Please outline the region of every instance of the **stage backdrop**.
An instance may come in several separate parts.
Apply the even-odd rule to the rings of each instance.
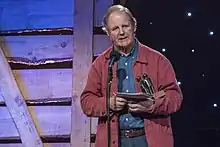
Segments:
[[[96,118],[90,119],[83,116],[79,106],[79,95],[85,84],[88,71],[94,57],[106,49],[110,44],[108,38],[101,29],[101,21],[108,7],[114,3],[113,0],[97,0],[93,3],[86,0],[67,0],[63,1],[59,0],[0,0],[0,48],[3,52],[1,59],[2,63],[6,58],[7,64],[1,64],[1,70],[6,72],[0,72],[1,77],[1,81],[5,82],[7,89],[1,85],[0,102],[0,146],[5,147],[21,147],[28,143],[21,144],[21,140],[31,143],[28,139],[28,136],[22,136],[22,131],[27,131],[24,126],[28,124],[22,123],[14,122],[15,118],[22,120],[20,117],[30,115],[30,126],[34,128],[38,132],[29,137],[41,138],[43,144],[50,147],[76,147],[83,146],[88,147],[94,143],[97,122]],[[11,96],[14,92],[22,94],[18,101],[24,100],[27,103],[13,107],[6,107],[6,105],[11,106],[12,102],[18,102],[16,97],[6,97],[6,93]],[[9,88],[13,82],[18,91]],[[79,130],[81,131],[77,139],[74,138]],[[19,131],[18,126],[22,126]],[[11,72],[12,76],[8,76]],[[20,110],[15,112],[13,110]]]

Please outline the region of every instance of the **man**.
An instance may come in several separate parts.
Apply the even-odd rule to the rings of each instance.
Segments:
[[[120,57],[113,67],[113,76],[110,94],[110,106],[112,118],[110,123],[111,133],[111,147],[173,147],[173,138],[170,117],[171,114],[179,110],[183,99],[181,90],[177,83],[174,71],[172,66],[168,59],[158,52],[140,43],[135,36],[136,26],[136,20],[128,9],[120,5],[116,5],[109,8],[108,11],[103,20],[104,29],[112,42],[113,45],[100,55],[93,63],[89,73],[87,83],[81,95],[81,105],[84,113],[90,117],[99,117],[96,138],[96,147],[107,147],[107,139],[106,102],[106,87],[108,73],[108,69],[110,58],[110,54],[113,49],[120,53]],[[141,75],[146,74],[151,78],[155,91],[153,95],[154,102],[150,101],[147,101],[143,103],[128,103],[127,98],[117,97],[114,93],[119,92],[136,93],[141,92],[140,83],[135,79]]]

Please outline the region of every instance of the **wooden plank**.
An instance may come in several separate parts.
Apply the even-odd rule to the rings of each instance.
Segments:
[[[45,143],[69,143],[70,141],[70,134],[66,134],[68,135],[51,135],[41,136],[42,142]],[[9,143],[7,144],[17,143],[21,143],[21,141],[20,136],[16,136],[18,137],[4,137],[0,138],[0,144],[4,144]]]
[[[25,1],[5,0],[1,0],[0,3],[0,11],[1,29],[6,30],[10,30],[37,28],[50,28],[54,27],[59,28],[64,26],[68,27],[72,27],[73,25],[72,17],[74,12],[73,11],[73,0],[65,0],[65,2],[60,1],[48,0],[37,0]]]
[[[73,97],[72,106],[72,117],[71,146],[74,147],[89,147],[90,145],[90,119],[85,116],[82,111],[80,104],[80,97],[82,90],[83,90],[86,83],[88,74],[92,61],[93,53],[92,55],[93,35],[93,1],[83,0],[74,0],[75,4],[74,10],[76,13],[74,16],[75,29],[74,32],[74,41],[73,64],[73,87],[72,85],[73,90],[72,97]],[[73,119],[76,118],[78,119]]]
[[[45,143],[44,146],[47,147],[70,147],[70,143]],[[21,144],[0,144],[0,147],[25,147]]]
[[[102,26],[102,20],[104,16],[107,11],[108,8],[112,5],[114,0],[95,0],[95,9],[94,22],[94,26]]]
[[[13,73],[14,76],[21,91],[21,92],[26,100],[34,99],[47,98],[62,98],[71,97],[72,89],[71,91],[72,83],[72,70],[70,69],[34,69],[30,70],[14,70]],[[1,92],[0,95],[0,101],[3,101],[3,98]]]
[[[96,0],[95,3],[95,24],[93,24],[97,27],[98,26],[102,26],[102,20],[107,11],[107,10],[114,2],[114,0]],[[94,42],[93,53],[94,55],[98,55],[100,54],[108,48],[111,44],[111,43],[108,36],[104,34],[102,35],[94,35]],[[96,118],[91,118],[91,134],[96,134],[97,129],[98,119]]]
[[[39,60],[46,59],[68,58],[72,58],[73,48],[72,43],[73,43],[72,39],[72,35],[53,35],[51,36],[14,36],[0,37],[0,44],[2,47],[6,57],[14,57],[27,59],[32,61],[35,62]]]
[[[6,31],[0,30],[0,36],[37,36],[44,35],[42,36],[49,35],[73,35],[73,29],[71,28],[66,27],[64,28],[54,28],[38,29],[32,29],[16,30],[8,30]]]
[[[106,35],[95,35],[94,38],[94,49],[93,47],[94,53],[92,54],[97,55],[101,54],[104,50],[105,51],[111,44],[111,41],[110,41],[108,36]]]
[[[70,106],[72,101],[72,98],[70,97],[66,98],[49,98],[43,99],[29,100],[25,100],[25,101],[28,107],[29,106]],[[0,107],[2,107],[6,106],[6,105],[4,101],[0,101]]]
[[[71,106],[42,106],[44,107],[38,106],[29,106],[28,109],[33,119],[35,125],[40,135],[61,135],[70,134],[71,130]],[[19,134],[13,121],[6,107],[0,107],[0,138],[3,137],[9,137],[13,136],[14,137],[19,136]]]
[[[43,145],[46,147],[70,147],[70,143],[48,143]],[[25,147],[21,145],[23,144],[0,144],[0,147]],[[91,143],[91,147],[95,147],[95,143]]]
[[[71,35],[51,35],[47,36],[12,36],[0,37],[0,44],[2,47],[6,57],[9,58],[20,58],[27,59],[33,62],[37,62],[38,60],[51,59],[59,59],[72,58],[73,56],[73,36]],[[94,53],[95,55],[101,53],[104,49],[110,45],[110,41],[106,35],[94,35]]]
[[[66,135],[47,135],[41,136],[41,138],[44,144],[45,143],[69,143],[70,141],[70,136],[72,135],[68,134],[64,134]],[[1,137],[0,140],[0,144],[6,144],[21,143],[21,140],[19,136],[15,137]],[[96,137],[96,135],[95,134],[91,134],[90,137],[91,143],[95,143]]]
[[[0,49],[0,68],[1,66],[0,75],[0,89],[3,97],[8,109],[11,116],[12,117],[18,131],[20,135],[22,142],[26,147],[31,147],[29,146],[36,147],[42,147],[43,145],[41,140],[36,129],[33,121],[27,107],[25,103],[22,95],[13,76],[12,72],[1,48]]]

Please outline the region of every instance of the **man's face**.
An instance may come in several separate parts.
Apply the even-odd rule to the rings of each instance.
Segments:
[[[108,34],[110,38],[110,39],[116,47],[120,50],[120,48],[124,48],[128,49],[132,47],[134,42],[135,34],[134,35],[135,30],[134,26],[133,26],[129,17],[125,12],[116,11],[111,13],[108,19],[107,26],[108,30]]]

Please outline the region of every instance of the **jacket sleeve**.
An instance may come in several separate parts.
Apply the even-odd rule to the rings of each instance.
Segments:
[[[89,117],[96,117],[105,116],[106,114],[106,98],[104,97],[103,96],[101,89],[102,89],[101,80],[101,73],[98,73],[96,65],[93,63],[88,75],[87,80],[87,82],[83,91],[82,92],[80,97],[81,107],[85,115],[86,115]]]
[[[175,73],[173,68],[169,60],[163,56],[159,58],[158,65],[158,71],[157,75],[158,81],[159,87],[158,85],[158,90],[155,94],[154,96],[155,98],[155,103],[150,111],[150,113],[154,114],[165,115],[169,115],[176,112],[180,109],[183,99],[182,91],[181,90],[177,82]]]

